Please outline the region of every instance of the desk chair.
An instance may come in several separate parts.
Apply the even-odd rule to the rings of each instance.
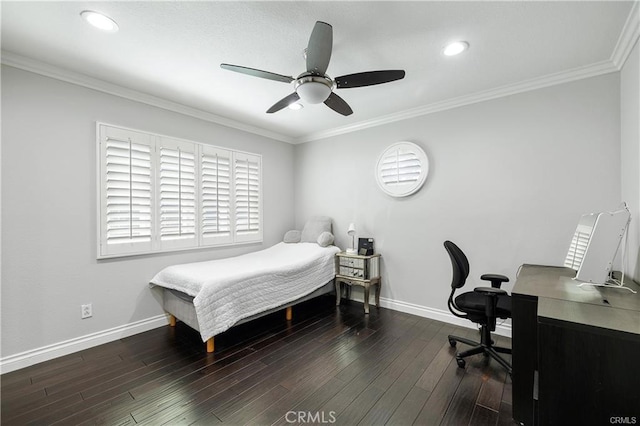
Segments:
[[[473,291],[463,293],[454,298],[455,291],[464,285],[469,274],[469,263],[465,255],[460,248],[450,241],[445,241],[444,245],[451,259],[453,274],[451,286],[452,290],[448,300],[448,307],[455,316],[467,319],[481,326],[480,330],[481,342],[476,342],[465,338],[449,335],[448,339],[451,346],[455,347],[458,342],[473,346],[469,350],[456,353],[456,360],[459,367],[464,368],[466,364],[464,358],[473,355],[482,353],[493,358],[505,368],[511,376],[512,367],[499,353],[511,354],[511,349],[495,346],[491,338],[491,332],[495,330],[497,318],[507,319],[511,317],[511,299],[507,292],[500,288],[503,282],[510,281],[506,276],[494,274],[485,274],[481,276],[482,280],[491,281],[491,287],[477,287]]]

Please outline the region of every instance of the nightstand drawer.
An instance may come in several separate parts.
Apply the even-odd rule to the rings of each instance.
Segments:
[[[339,269],[339,275],[343,276],[348,277],[364,278],[364,269],[360,269],[341,265]]]
[[[364,259],[345,257],[340,257],[339,259],[341,268],[343,266],[347,267],[364,269],[365,261]]]

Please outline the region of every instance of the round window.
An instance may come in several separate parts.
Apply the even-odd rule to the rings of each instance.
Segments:
[[[387,194],[394,197],[402,197],[410,195],[418,191],[424,183],[427,177],[429,169],[428,158],[425,152],[416,144],[409,142],[397,142],[388,147],[380,156],[377,163],[376,174],[377,183],[382,190]]]

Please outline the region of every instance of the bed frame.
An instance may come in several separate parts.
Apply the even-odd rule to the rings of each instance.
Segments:
[[[194,305],[192,303],[193,297],[177,291],[163,288],[163,308],[169,315],[169,325],[174,328],[178,319],[197,331],[200,331]],[[292,320],[292,307],[297,304],[311,299],[321,295],[335,291],[334,279],[332,280],[313,292],[294,301],[254,315],[250,316],[239,321],[233,325],[239,325],[270,314],[285,308],[286,321]],[[206,342],[206,352],[213,353],[215,349],[214,337],[210,337]]]

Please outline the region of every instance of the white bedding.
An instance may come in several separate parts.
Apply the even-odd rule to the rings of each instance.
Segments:
[[[315,243],[302,243],[292,244],[280,243],[267,249],[231,258],[170,266],[162,270],[151,280],[151,284],[180,291],[194,297],[193,302],[198,320],[201,336],[204,341],[226,330],[242,319],[267,310],[286,304],[302,297],[321,287],[335,277],[335,254],[341,250],[335,246],[321,247]]]

